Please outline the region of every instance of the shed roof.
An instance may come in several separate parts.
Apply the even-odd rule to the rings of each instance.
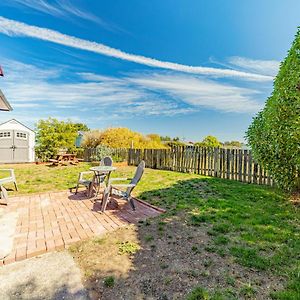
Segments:
[[[5,125],[3,124],[10,123],[12,121],[14,121],[24,127],[33,132],[36,132],[27,126],[18,121],[19,120],[13,119],[11,119],[5,122],[1,123],[0,122],[0,126]]]
[[[7,100],[1,90],[0,91],[0,110],[7,111],[11,111],[12,109],[12,108]]]

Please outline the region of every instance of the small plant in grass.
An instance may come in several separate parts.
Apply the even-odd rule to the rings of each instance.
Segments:
[[[197,287],[189,294],[188,295],[186,299],[189,300],[232,300],[237,299],[235,293],[230,289],[221,290],[217,290],[210,292],[201,287]]]
[[[226,255],[226,253],[224,249],[217,249],[216,253],[221,257],[225,257]]]
[[[236,281],[234,277],[228,274],[225,274],[225,280],[228,285],[235,286],[235,283]]]
[[[247,284],[245,284],[242,288],[241,287],[240,294],[245,297],[251,298],[256,294],[256,290],[254,289],[250,283],[249,283]]]
[[[149,220],[146,220],[144,223],[145,226],[150,226],[151,224]]]
[[[198,247],[194,245],[193,245],[191,249],[193,252],[198,252]]]
[[[227,245],[229,241],[229,238],[225,236],[221,235],[222,236],[218,236],[213,240],[216,245]]]
[[[172,278],[170,277],[166,277],[164,281],[165,283],[165,285],[169,285],[172,281]]]
[[[206,251],[212,253],[213,253],[217,252],[218,248],[212,245],[207,245],[205,248]]]
[[[257,269],[261,270],[265,270],[269,267],[270,263],[268,259],[260,255],[256,249],[241,247],[233,247],[230,249],[230,253],[235,257],[236,257],[237,262],[244,266],[249,267],[254,267]]]
[[[114,286],[115,282],[115,278],[113,276],[109,276],[104,279],[104,284],[105,286],[110,288]]]
[[[213,231],[217,232],[218,233],[222,233],[224,234],[229,232],[230,230],[230,225],[226,223],[218,223],[220,224],[215,224],[213,227]]]
[[[204,267],[206,267],[206,268],[211,266],[213,262],[211,259],[205,259],[203,262]]]
[[[197,287],[189,293],[186,299],[189,300],[209,300],[210,298],[208,293],[204,288],[200,287]]]
[[[159,226],[158,229],[158,231],[162,232],[163,230],[164,232],[164,228],[161,226]]]
[[[188,277],[191,277],[196,278],[200,275],[199,274],[196,270],[192,269],[190,270],[188,270],[184,272]]]
[[[148,242],[152,241],[154,238],[152,235],[146,235],[145,237],[145,241]]]
[[[210,272],[207,270],[205,271],[203,271],[199,274],[204,277],[209,277],[210,276]]]
[[[104,243],[104,239],[102,238],[95,238],[93,241],[94,244],[103,244]]]
[[[300,299],[300,267],[297,268],[291,272],[290,276],[290,280],[285,289],[285,290],[275,292],[271,293],[271,298],[275,300],[284,300],[289,299],[293,300],[296,299]]]
[[[140,247],[137,243],[133,242],[125,241],[127,242],[123,242],[119,243],[119,251],[118,253],[122,255],[124,254],[128,254],[131,255],[136,253],[140,248]]]
[[[161,269],[167,269],[168,267],[168,265],[164,263],[163,263],[160,265]]]
[[[198,226],[201,225],[201,224],[209,221],[209,219],[206,215],[202,214],[195,214],[191,216],[190,220],[190,224],[194,226]]]

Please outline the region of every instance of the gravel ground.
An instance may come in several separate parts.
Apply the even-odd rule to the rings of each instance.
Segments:
[[[88,295],[81,282],[81,274],[79,269],[76,265],[71,255],[66,252],[55,252],[5,266],[0,268],[0,300],[21,300],[56,299],[89,300]]]

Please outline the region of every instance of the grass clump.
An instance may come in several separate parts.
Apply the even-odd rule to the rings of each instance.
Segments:
[[[186,299],[187,300],[209,300],[210,298],[209,294],[208,293],[204,288],[200,287],[197,287],[189,293]]]
[[[105,278],[104,281],[104,286],[107,287],[112,288],[115,284],[115,278],[113,276],[109,276]]]
[[[118,253],[121,255],[127,254],[132,255],[136,253],[140,248],[140,247],[137,243],[133,242],[125,241],[127,242],[123,242],[119,243],[119,249]]]

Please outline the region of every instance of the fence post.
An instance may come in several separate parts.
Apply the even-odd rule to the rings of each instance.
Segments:
[[[220,177],[219,174],[219,148],[214,148],[214,176],[216,177]]]

